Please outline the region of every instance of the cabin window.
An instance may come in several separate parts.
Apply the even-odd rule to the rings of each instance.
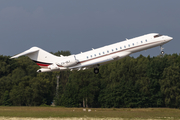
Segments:
[[[116,50],[118,50],[117,47]]]
[[[109,51],[106,52],[109,53]]]
[[[122,49],[122,47],[119,48]]]
[[[101,55],[101,53],[98,54]]]
[[[146,42],[148,41],[146,40],[145,40]]]
[[[131,44],[134,46],[134,43]]]
[[[92,54],[91,57],[92,59]]]
[[[104,51],[103,54],[105,54]]]
[[[126,48],[126,46],[123,47]]]
[[[112,51],[113,53],[113,48]]]
[[[130,43],[128,46],[130,47]]]
[[[96,54],[93,55],[96,56]]]
[[[143,41],[140,42],[143,43]]]
[[[88,55],[87,58],[88,60]]]

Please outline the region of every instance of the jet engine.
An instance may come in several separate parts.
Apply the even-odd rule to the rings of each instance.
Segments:
[[[48,72],[60,70],[60,69],[54,62],[51,66],[50,64],[47,68],[42,68],[36,71],[39,72]]]
[[[75,57],[74,54],[73,56],[69,56],[62,60],[63,61],[57,62],[57,66],[58,65],[65,67],[70,67],[75,65],[79,62],[78,61]]]

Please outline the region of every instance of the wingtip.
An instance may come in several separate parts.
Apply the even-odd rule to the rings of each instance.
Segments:
[[[9,58],[11,59],[17,58],[17,55],[15,55],[11,57]]]

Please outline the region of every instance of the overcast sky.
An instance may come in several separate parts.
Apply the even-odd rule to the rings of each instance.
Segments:
[[[31,47],[36,46],[50,52],[55,52],[63,50],[69,50],[73,54],[84,52],[93,48],[96,48],[111,44],[138,36],[150,33],[158,33],[171,36],[175,39],[164,45],[164,50],[166,54],[180,53],[180,4],[180,0],[0,0],[0,55],[8,55],[12,56],[18,53],[25,51]],[[136,57],[142,54],[145,56],[156,56],[160,54],[160,47],[151,49],[134,54],[132,56]]]

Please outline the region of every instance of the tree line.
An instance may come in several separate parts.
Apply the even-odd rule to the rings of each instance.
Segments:
[[[56,106],[75,107],[83,107],[122,108],[163,107],[180,108],[180,55],[176,54],[168,55],[167,54],[163,56],[151,57],[145,57],[141,55],[136,58],[131,57],[127,57],[99,67],[101,73],[97,74],[93,74],[93,69],[84,70],[80,71],[63,71],[57,72],[39,73],[35,72],[40,68],[32,61],[27,57],[24,56],[16,59],[10,59],[9,60],[10,56],[0,56],[0,106],[31,106],[50,105],[54,99]],[[60,56],[60,54],[65,55],[70,55],[70,51],[59,51],[53,54]],[[56,90],[57,84],[57,76],[60,76],[58,88]]]

